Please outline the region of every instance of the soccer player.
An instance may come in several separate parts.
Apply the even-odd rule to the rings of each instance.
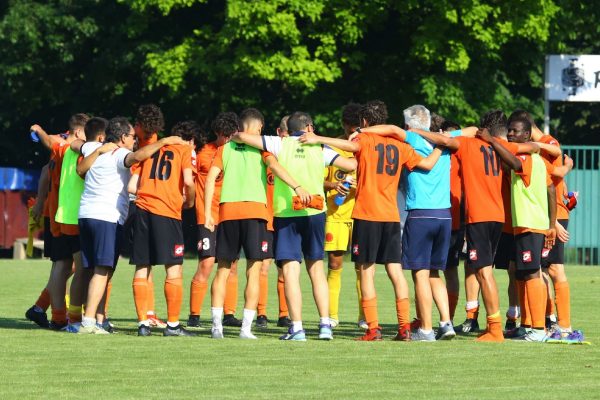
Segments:
[[[125,117],[112,118],[106,130],[106,144],[91,154],[88,154],[78,168],[79,173],[85,173],[85,186],[79,211],[84,267],[94,271],[90,281],[85,312],[79,333],[88,334],[104,334],[109,333],[102,328],[102,321],[97,321],[97,317],[105,314],[99,308],[105,295],[107,284],[113,273],[118,259],[120,242],[122,238],[122,227],[127,215],[128,201],[127,186],[130,176],[130,167],[135,163],[140,162],[150,157],[163,146],[184,143],[179,137],[169,137],[144,147],[133,153],[132,151],[135,141],[134,129]],[[90,151],[83,148],[81,153],[85,154]]]
[[[198,140],[197,147],[196,168],[197,172],[195,181],[196,189],[196,205],[195,203],[198,240],[197,248],[198,256],[198,266],[190,285],[190,313],[187,324],[188,327],[200,327],[200,315],[204,298],[208,288],[208,280],[215,264],[216,248],[216,231],[211,231],[205,228],[205,216],[204,212],[205,202],[204,194],[206,178],[211,166],[215,154],[218,148],[228,142],[231,135],[237,132],[238,128],[234,121],[226,118],[221,114],[212,122],[212,130],[217,137],[209,142],[209,137],[198,131],[197,136]],[[236,318],[234,314],[237,303],[237,262],[233,262],[231,268],[231,272],[227,280],[224,307],[227,311],[223,318],[223,326],[241,326],[241,321]],[[220,193],[222,184],[222,175],[218,175],[215,182],[215,195],[211,201],[212,213],[215,219],[215,224],[218,224],[219,204]]]
[[[550,249],[554,244],[556,233],[555,227],[556,219],[556,197],[555,188],[550,176],[553,166],[536,154],[518,154],[522,167],[511,172],[511,189],[512,219],[515,236],[514,240],[515,252],[515,275],[520,295],[520,304],[524,314],[529,315],[531,319],[531,329],[526,331],[522,338],[528,341],[542,342],[546,340],[545,327],[545,314],[547,290],[541,275],[541,257],[543,248]],[[529,141],[531,136],[531,125],[527,119],[520,117],[513,117],[508,126],[508,142],[524,143]]]
[[[282,117],[278,128],[277,129],[277,136],[281,137],[281,138],[290,136],[289,135],[289,130],[288,132],[287,122],[290,116],[286,115],[287,116]]]
[[[49,164],[50,186],[48,197],[48,214],[50,218],[50,230],[52,235],[51,258],[54,264],[50,276],[48,287],[50,294],[52,309],[52,319],[49,325],[51,329],[59,330],[67,327],[67,311],[65,301],[65,296],[67,281],[73,271],[72,266],[75,261],[75,272],[81,274],[81,259],[78,226],[62,224],[56,221],[56,217],[59,205],[59,189],[61,185],[61,174],[64,156],[69,148],[69,144],[75,140],[85,138],[84,127],[89,118],[86,114],[74,114],[69,121],[69,133],[65,141],[50,140],[44,130],[38,125],[31,126],[31,130],[36,132],[42,143],[46,146],[51,145],[51,159]],[[81,305],[83,301],[82,295],[76,284],[80,282],[79,278],[72,287],[75,296],[70,300],[73,307],[69,308],[70,317],[75,324],[81,316]],[[75,172],[73,168],[65,176],[71,178]],[[71,163],[77,160],[71,159]]]
[[[230,141],[218,149],[207,177],[205,191],[205,227],[212,231],[216,228],[212,214],[211,203],[214,193],[215,182],[218,175],[223,171],[223,180],[220,197],[219,216],[219,223],[217,231],[217,251],[218,269],[212,284],[212,316],[213,322],[211,334],[214,339],[223,339],[222,316],[226,282],[232,263],[238,259],[242,247],[247,259],[245,301],[242,324],[239,337],[243,339],[256,339],[251,330],[257,308],[259,293],[259,277],[262,261],[269,256],[269,246],[266,225],[268,219],[266,185],[266,167],[270,167],[273,173],[293,188],[299,185],[281,168],[272,155],[245,144]],[[239,123],[237,116],[233,113],[225,113],[221,118],[227,118],[237,127]],[[248,121],[260,120],[259,113],[252,110],[248,115]],[[256,132],[241,134],[261,140],[260,133]],[[302,193],[305,204],[310,197],[307,193]]]
[[[388,117],[386,105],[380,101],[370,101],[361,107],[359,114],[362,127],[357,132],[365,131],[356,136],[351,142],[339,139],[317,137],[315,141],[354,153],[358,161],[358,168],[356,201],[352,215],[354,222],[352,237],[352,258],[361,274],[360,278],[362,298],[362,306],[368,328],[364,336],[359,340],[370,341],[382,339],[377,310],[377,300],[374,282],[374,267],[376,263],[384,264],[394,287],[398,325],[398,332],[394,340],[410,340],[410,325],[408,291],[408,286],[402,272],[401,261],[401,240],[400,219],[396,199],[398,185],[403,165],[410,169],[419,168],[431,170],[439,158],[441,151],[437,148],[426,158],[419,156],[410,145],[402,142],[406,136],[404,130],[381,132],[390,126],[372,129],[382,136],[369,133],[369,126],[384,124]]]
[[[149,291],[148,278],[153,265],[164,264],[167,276],[164,285],[168,316],[167,325],[163,332],[163,336],[194,336],[179,325],[179,318],[182,300],[182,267],[184,252],[184,245],[181,218],[182,207],[189,208],[193,207],[195,199],[195,189],[192,166],[192,148],[188,145],[169,145],[163,147],[140,165],[136,204],[137,208],[133,225],[133,250],[130,263],[136,265],[133,283],[134,299],[139,322],[138,335],[148,337],[151,333],[148,312],[148,299]]]
[[[328,273],[327,278],[329,290],[329,313],[332,327],[335,328],[339,322],[338,314],[343,260],[351,240],[353,222],[352,217],[352,210],[354,206],[356,190],[355,186],[356,172],[348,173],[334,166],[328,166],[326,170],[326,176],[324,186],[327,198],[327,214],[325,226],[325,250],[328,254]],[[350,103],[342,108],[342,127],[345,133],[339,138],[346,139],[360,126],[359,112],[362,105],[354,103]],[[356,269],[356,285],[359,309],[358,324],[362,329],[367,329],[361,305],[360,282],[360,271]],[[333,148],[336,152],[345,157],[352,157],[352,153]],[[345,197],[342,204],[338,206],[335,201],[337,195]]]
[[[298,140],[305,132],[314,133],[314,125],[311,116],[304,112],[294,112],[287,121],[290,137],[258,136],[241,133],[236,139],[255,147],[272,153],[286,170],[293,171],[300,185],[291,187],[279,178],[275,180],[274,195],[275,259],[282,265],[284,276],[286,297],[292,322],[287,334],[279,338],[283,340],[305,341],[306,337],[302,322],[302,297],[300,289],[300,264],[304,256],[308,273],[312,284],[313,294],[320,318],[319,339],[329,340],[333,338],[329,317],[328,291],[326,278],[323,271],[325,211],[323,207],[324,194],[323,185],[324,181],[323,166],[335,165],[349,172],[356,168],[356,160],[343,158],[329,148],[323,148],[319,145],[303,145]],[[302,204],[293,198],[295,194],[300,198]],[[306,193],[310,202],[304,200]]]

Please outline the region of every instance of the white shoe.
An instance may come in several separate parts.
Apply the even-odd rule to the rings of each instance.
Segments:
[[[257,337],[250,331],[241,330],[239,336],[240,339],[257,339]]]
[[[365,330],[369,329],[369,327],[365,320],[359,320],[358,323],[358,327],[361,329]]]
[[[330,318],[330,322],[331,328],[335,328],[339,325],[339,321],[336,319]]]
[[[95,325],[88,326],[80,325],[77,333],[80,334],[101,334],[99,335],[109,334],[109,332],[94,324]]]
[[[216,328],[214,326],[211,330],[211,337],[214,339],[223,339],[224,337],[223,333],[222,328]]]

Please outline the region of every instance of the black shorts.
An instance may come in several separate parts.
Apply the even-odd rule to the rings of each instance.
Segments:
[[[212,232],[203,225],[197,225],[197,249],[198,259],[201,259],[216,256],[216,246],[217,230],[212,231]]]
[[[48,217],[44,217],[44,232],[43,230],[44,245],[43,256],[48,258],[52,256],[52,239],[53,239],[50,228],[50,218]]]
[[[564,253],[565,243],[560,241],[561,240],[556,239],[554,246],[549,250],[544,248],[542,251],[542,267],[547,268],[553,264],[564,264]],[[557,221],[567,230],[569,219],[561,219]]]
[[[450,246],[448,251],[447,262],[447,268],[454,268],[458,267],[460,259],[461,254],[464,246],[465,240],[465,230],[466,229],[462,228],[451,232]]]
[[[52,261],[58,261],[62,260],[71,259],[75,253],[79,252],[81,247],[79,235],[60,235],[52,238],[51,251],[50,257]]]
[[[509,233],[502,232],[500,238],[494,260],[494,268],[499,269],[508,270],[510,262],[515,262],[515,244],[514,235]]]
[[[503,223],[499,222],[482,222],[478,223],[466,224],[467,256],[467,267],[479,268],[492,265],[502,230]]]
[[[183,263],[185,245],[184,245],[182,225],[180,220],[153,214],[140,208],[137,208],[133,222],[133,243],[132,254],[130,264],[137,265],[178,265]]]
[[[541,257],[545,239],[545,235],[540,233],[527,232],[527,233],[520,234],[515,236],[515,261],[516,271],[534,270],[533,271],[541,268]]]
[[[354,222],[352,235],[351,258],[353,262],[364,264],[369,263],[385,264],[390,263],[401,263],[402,259],[401,242],[401,226],[399,222],[378,222],[355,219]]]
[[[230,220],[220,222],[217,228],[217,247],[216,256],[219,261],[233,262],[239,258],[241,249],[243,249],[246,258],[253,260],[262,260],[268,258],[269,250],[272,244],[267,241],[267,236],[266,221],[261,219],[243,219],[241,220]]]

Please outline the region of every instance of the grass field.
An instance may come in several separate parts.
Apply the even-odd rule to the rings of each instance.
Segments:
[[[379,309],[386,341],[371,343],[353,341],[360,333],[355,325],[357,310],[354,288],[354,273],[349,262],[344,270],[340,312],[342,323],[335,331],[334,342],[315,341],[318,320],[306,273],[303,277],[305,317],[309,339],[306,343],[288,343],[276,339],[284,330],[270,323],[271,329],[258,333],[259,341],[244,341],[237,339],[237,328],[226,328],[226,340],[217,341],[209,338],[208,329],[196,338],[163,338],[157,331],[152,338],[136,337],[135,311],[131,287],[132,269],[122,260],[115,275],[110,310],[110,315],[119,333],[111,336],[77,335],[40,330],[24,318],[24,313],[37,297],[47,280],[49,261],[0,261],[0,365],[0,399],[50,398],[54,399],[189,398],[367,398],[475,398],[479,399],[512,398],[600,398],[600,267],[567,267],[571,285],[573,326],[582,330],[593,344],[589,346],[575,346],[512,342],[497,344],[476,343],[473,336],[463,336],[449,342],[421,343],[394,342],[390,340],[395,331],[395,311],[391,287],[382,267],[377,270]],[[162,284],[165,269],[155,268],[157,310],[160,317],[166,315]],[[273,266],[270,283],[269,310],[272,318],[276,317],[275,271]],[[500,286],[502,311],[506,309],[506,275],[501,271],[496,275]],[[195,260],[187,260],[185,266],[186,286],[195,269]],[[455,324],[464,320],[464,304],[460,301]],[[202,320],[209,318],[209,299],[205,299]],[[181,318],[187,318],[187,286]],[[240,276],[240,312],[244,278]]]

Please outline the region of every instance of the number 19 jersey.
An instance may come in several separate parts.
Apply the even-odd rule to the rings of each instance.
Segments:
[[[502,193],[502,182],[503,172],[501,166],[501,159],[490,144],[479,138],[457,137],[460,145],[455,154],[461,165],[465,202],[466,224],[485,222],[505,222],[505,217]],[[518,145],[502,140],[497,141],[514,155],[517,151]]]
[[[153,214],[180,220],[183,202],[183,169],[192,168],[192,157],[190,145],[170,145],[163,147],[152,156],[140,164],[139,173],[140,177],[138,186],[136,206]]]
[[[400,217],[397,202],[398,185],[403,164],[411,171],[423,158],[417,154],[411,146],[396,139],[364,133],[357,136],[354,141],[359,143],[360,149],[355,155],[358,161],[357,178],[356,200],[352,215],[354,219],[379,222],[400,222]]]

